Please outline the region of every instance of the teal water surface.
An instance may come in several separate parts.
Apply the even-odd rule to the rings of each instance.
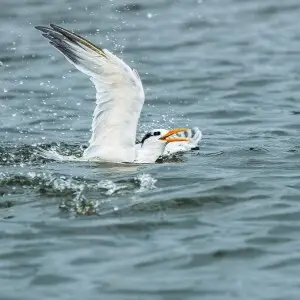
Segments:
[[[0,298],[4,300],[146,299],[152,300],[237,299],[300,299],[299,269],[300,265],[300,100],[300,2],[296,0],[239,1],[235,0],[172,1],[164,0],[125,2],[120,0],[106,1],[71,1],[3,0],[0,15],[0,139]],[[93,42],[112,51],[138,70],[144,85],[146,101],[140,120],[138,138],[151,128],[197,126],[204,132],[200,150],[175,157],[157,164],[141,166],[64,161],[60,162],[38,157],[37,148],[50,149],[61,154],[80,156],[89,139],[95,91],[87,77],[73,68],[33,27],[53,23],[75,31]]]

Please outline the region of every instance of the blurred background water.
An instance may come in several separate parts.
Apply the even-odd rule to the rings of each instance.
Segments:
[[[300,2],[296,0],[239,1],[235,0],[137,1],[2,0],[0,14],[0,129],[0,292],[2,300],[23,299],[152,299],[162,300],[193,299],[300,299],[300,235],[300,84]],[[200,151],[178,156],[175,161],[143,166],[122,166],[115,164],[60,162],[41,158],[36,154],[37,146],[64,154],[80,155],[89,138],[92,112],[94,108],[95,91],[87,77],[76,70],[34,29],[34,25],[46,25],[53,23],[70,29],[114,52],[139,71],[146,93],[146,102],[141,117],[138,136],[154,127],[197,126],[204,132]]]

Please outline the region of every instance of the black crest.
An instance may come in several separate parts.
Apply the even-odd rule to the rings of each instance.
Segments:
[[[143,145],[144,141],[152,136],[157,136],[161,135],[161,132],[160,131],[156,131],[154,132],[150,132],[146,133],[141,142],[142,146]]]

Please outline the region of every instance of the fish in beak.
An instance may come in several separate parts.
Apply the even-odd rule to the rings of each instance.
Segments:
[[[181,137],[171,137],[171,136],[180,132],[183,132],[189,130],[189,128],[175,128],[168,131],[168,132],[158,139],[165,141],[166,143],[175,142],[185,141],[186,142],[190,141],[190,139],[189,138]]]

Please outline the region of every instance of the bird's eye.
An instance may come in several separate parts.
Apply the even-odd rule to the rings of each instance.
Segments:
[[[152,134],[155,136],[157,136],[161,134],[159,131],[157,131]]]

